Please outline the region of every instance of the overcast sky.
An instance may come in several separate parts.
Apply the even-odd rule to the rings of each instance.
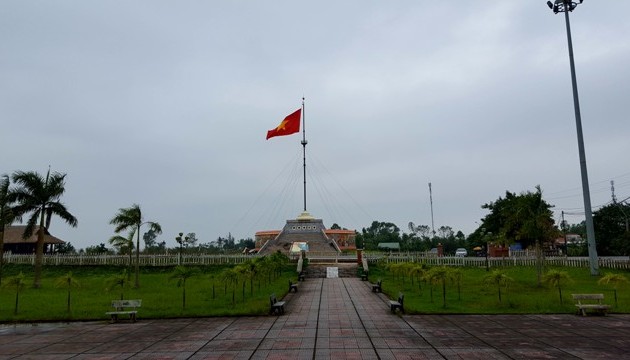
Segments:
[[[109,221],[121,207],[139,203],[146,220],[159,221],[164,231],[158,240],[173,246],[178,232],[195,232],[202,243],[232,234],[236,239],[252,237],[257,230],[281,229],[287,219],[297,217],[302,209],[302,134],[265,139],[266,133],[305,101],[307,152],[307,210],[326,224],[359,230],[375,220],[393,222],[406,232],[408,223],[432,225],[428,182],[432,184],[434,224],[472,233],[486,212],[480,206],[504,196],[506,190],[519,193],[541,186],[545,200],[555,206],[557,222],[563,209],[570,224],[583,221],[583,201],[564,15],[551,12],[543,0],[431,1],[33,1],[2,1],[0,12],[0,174],[17,170],[67,173],[65,204],[80,222],[76,230],[56,218],[49,231],[79,248],[106,242],[114,233]],[[630,97],[630,0],[586,1],[570,14],[591,193],[594,210],[611,200],[611,179],[619,201],[630,196],[630,124],[627,108]]]

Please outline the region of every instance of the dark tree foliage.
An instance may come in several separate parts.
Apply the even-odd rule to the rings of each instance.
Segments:
[[[492,240],[507,243],[519,242],[525,248],[532,246],[538,241],[543,242],[552,240],[561,234],[555,226],[551,207],[542,197],[542,191],[538,185],[535,192],[525,192],[517,195],[506,190],[505,199],[501,197],[493,202],[481,206],[491,212],[482,219],[482,224],[469,238],[470,246],[483,246],[488,234],[492,234]]]
[[[630,231],[628,231],[628,215],[630,215],[630,205],[623,204],[615,202],[601,208],[593,214],[594,229],[596,235],[597,251],[599,255],[608,256],[626,256],[630,254]]]
[[[359,238],[363,246],[366,250],[377,250],[378,243],[396,242],[400,242],[401,239],[400,234],[400,229],[394,224],[390,222],[385,222],[373,221],[369,228],[363,228],[361,234],[358,234],[357,238]]]

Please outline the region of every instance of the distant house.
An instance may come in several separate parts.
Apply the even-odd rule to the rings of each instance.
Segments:
[[[379,250],[400,251],[400,244],[397,242],[385,242],[381,243],[377,243],[379,244],[377,246]]]
[[[586,243],[585,239],[584,239],[578,234],[566,234],[565,236],[555,239],[554,244],[557,246],[564,246],[565,244],[570,245],[582,245]]]
[[[10,252],[16,254],[30,254],[35,253],[39,226],[35,227],[31,236],[23,240],[23,236],[26,226],[6,226],[4,234],[4,252]],[[52,253],[58,245],[66,243],[64,241],[50,234],[46,228],[45,230],[44,243],[44,253]]]

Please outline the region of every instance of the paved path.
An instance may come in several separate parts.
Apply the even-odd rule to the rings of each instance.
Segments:
[[[110,324],[106,322],[5,326],[0,328],[0,359],[630,359],[630,315],[610,315],[606,317],[580,317],[573,315],[429,315],[399,316],[390,314],[384,295],[372,293],[367,283],[353,278],[336,279],[310,279],[300,284],[299,293],[287,295],[287,312],[284,316],[242,317],[166,320],[141,320],[136,323]]]

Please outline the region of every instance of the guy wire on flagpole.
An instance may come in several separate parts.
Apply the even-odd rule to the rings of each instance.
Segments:
[[[305,156],[307,142],[305,136],[305,99],[303,95],[302,102],[302,117],[303,139],[301,143],[303,147],[303,170],[304,202],[304,212],[308,211],[307,210],[306,195],[306,154]]]

